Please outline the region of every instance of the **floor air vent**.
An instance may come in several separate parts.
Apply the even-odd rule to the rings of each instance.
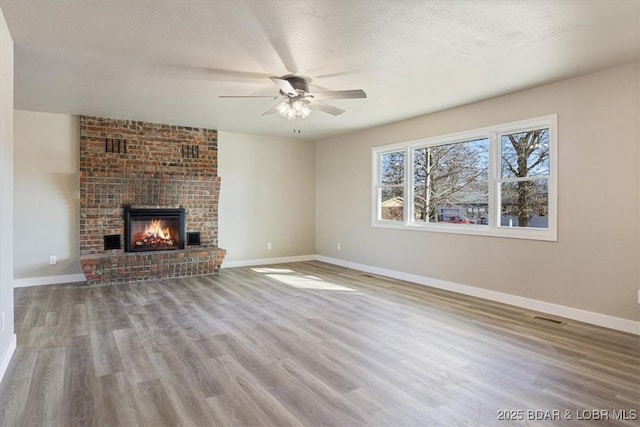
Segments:
[[[566,322],[554,319],[541,316],[534,316],[534,319],[546,322],[551,324],[558,325],[558,326],[566,324]]]

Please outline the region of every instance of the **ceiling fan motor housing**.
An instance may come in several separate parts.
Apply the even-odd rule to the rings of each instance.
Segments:
[[[291,86],[298,91],[301,91],[305,93],[309,93],[309,83],[310,79],[304,77],[293,75],[282,76],[282,79],[290,83]]]

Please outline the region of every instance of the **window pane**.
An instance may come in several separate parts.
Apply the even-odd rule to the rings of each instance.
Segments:
[[[538,179],[525,181],[501,183],[501,226],[505,226],[539,228],[548,228],[548,183],[547,179]]]
[[[519,178],[541,176],[548,176],[550,168],[549,159],[549,128],[505,135],[502,136],[501,141],[502,164],[501,173],[502,178]]]
[[[380,169],[381,185],[394,185],[403,184],[404,180],[405,166],[405,151],[399,151],[397,152],[385,153],[381,155],[381,167]]]
[[[392,220],[403,221],[404,200],[402,188],[394,187],[390,188],[381,188],[381,219],[386,220]]]
[[[465,142],[419,148],[414,150],[414,222],[442,222],[464,224],[488,224],[488,185],[489,139],[482,139]]]

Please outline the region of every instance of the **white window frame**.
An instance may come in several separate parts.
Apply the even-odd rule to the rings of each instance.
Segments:
[[[391,220],[385,220],[381,219],[381,201],[382,188],[403,188],[404,197],[406,200],[407,195],[406,191],[408,175],[407,164],[407,156],[406,149],[403,144],[386,145],[381,149],[376,151],[373,156],[375,161],[380,166],[382,157],[385,154],[405,151],[405,162],[403,182],[401,185],[381,184],[381,175],[378,167],[377,169],[373,183],[374,210],[373,215],[376,221],[387,223],[403,223],[407,221],[407,210],[406,206],[403,206],[403,221]]]
[[[557,241],[557,219],[558,191],[557,187],[558,147],[557,113],[539,117],[440,136],[374,147],[372,149],[372,166],[371,223],[372,227],[488,236],[551,241]],[[414,149],[418,148],[484,139],[489,139],[489,214],[488,225],[436,223],[423,223],[414,221],[413,190],[413,157]],[[501,139],[502,135],[534,130],[543,128],[549,128],[549,176],[540,178],[548,180],[548,228],[520,227],[510,227],[500,226],[501,219],[500,182],[505,180],[501,178]],[[382,154],[405,150],[404,204],[402,221],[381,219],[380,214],[381,210],[380,189],[387,186],[380,185],[380,167]]]

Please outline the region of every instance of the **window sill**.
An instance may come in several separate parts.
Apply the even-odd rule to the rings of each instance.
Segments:
[[[376,220],[370,225],[374,228],[381,228],[403,230],[432,232],[482,236],[547,241],[557,241],[557,234],[551,229],[508,227],[491,227],[484,225],[474,225],[468,224],[464,225],[446,224],[407,224],[403,222],[393,221]]]

